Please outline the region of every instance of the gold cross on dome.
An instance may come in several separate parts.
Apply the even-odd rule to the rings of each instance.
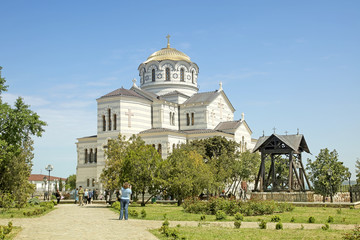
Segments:
[[[170,42],[169,38],[170,40],[170,35],[169,34],[166,36],[167,40],[167,48],[170,48]]]

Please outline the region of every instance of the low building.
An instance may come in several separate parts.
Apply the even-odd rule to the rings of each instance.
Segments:
[[[48,175],[40,174],[31,174],[28,180],[30,183],[35,185],[35,191],[36,193],[40,193],[42,194],[47,191],[54,192],[56,188],[55,186],[57,186],[57,189],[59,189],[59,184],[61,180],[62,182],[63,189],[60,190],[63,191],[65,190],[65,184],[66,178],[62,178],[53,176],[50,176],[50,180]]]

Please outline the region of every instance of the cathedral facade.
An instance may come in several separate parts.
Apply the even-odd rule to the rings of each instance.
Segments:
[[[192,62],[189,56],[171,47],[168,39],[167,47],[152,54],[138,68],[140,79],[140,85],[136,85],[136,79],[133,80],[133,86],[129,89],[119,88],[97,99],[97,135],[77,139],[77,186],[82,186],[86,188],[103,190],[99,177],[105,165],[106,157],[103,152],[108,140],[117,137],[120,133],[128,138],[134,134],[139,135],[146,143],[155,147],[165,159],[175,148],[188,141],[216,136],[222,136],[240,143],[241,151],[250,150],[256,145],[256,139],[251,138],[252,133],[242,114],[241,120],[234,120],[235,109],[223,90],[221,82],[217,91],[198,93],[198,80],[199,68],[196,63]]]

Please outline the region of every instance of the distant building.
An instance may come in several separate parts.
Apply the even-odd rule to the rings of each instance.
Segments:
[[[59,182],[62,181],[63,187],[64,188],[60,190],[63,191],[65,190],[65,184],[66,178],[62,178],[58,177],[50,176],[50,180],[49,182],[49,177],[48,175],[40,174],[31,174],[28,180],[30,183],[35,185],[35,192],[42,193],[43,193],[48,190],[50,186],[50,193],[55,191],[55,185],[57,185],[57,187],[60,191],[59,186]]]

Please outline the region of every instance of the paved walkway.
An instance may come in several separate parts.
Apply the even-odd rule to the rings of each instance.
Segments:
[[[106,208],[104,204],[94,204],[81,207],[73,204],[62,204],[57,206],[55,210],[41,217],[37,218],[9,219],[0,219],[0,225],[5,225],[11,220],[15,226],[21,226],[22,230],[15,239],[37,240],[41,240],[85,239],[89,240],[94,239],[105,239],[109,240],[124,239],[132,239],[151,240],[158,239],[146,230],[149,229],[159,228],[163,221],[138,220],[130,219],[127,221],[118,221],[118,215]],[[284,228],[301,228],[301,224],[306,229],[322,228],[323,224],[309,224],[283,223]],[[233,227],[233,222],[209,222],[202,225],[205,227],[217,226],[228,227]],[[194,221],[170,221],[171,227],[181,223],[181,226],[198,226],[198,222]],[[331,224],[330,229],[353,229],[354,225]],[[241,228],[258,228],[258,222],[242,222]],[[268,223],[268,229],[275,229],[275,223]]]

